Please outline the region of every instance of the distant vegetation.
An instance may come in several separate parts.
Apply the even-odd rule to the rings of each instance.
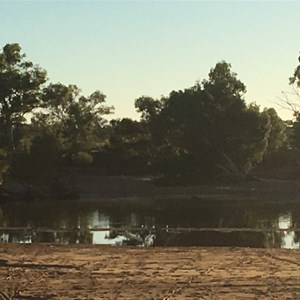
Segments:
[[[219,62],[209,71],[208,78],[184,90],[171,91],[169,96],[158,99],[142,96],[135,101],[135,106],[141,117],[139,121],[126,118],[107,121],[104,117],[113,112],[113,108],[106,105],[103,92],[97,91],[88,96],[82,95],[78,86],[47,82],[47,71],[27,60],[18,44],[6,44],[0,53],[0,170],[1,181],[8,178],[18,180],[29,185],[42,185],[55,186],[58,177],[76,170],[82,172],[89,171],[105,175],[152,175],[160,179],[162,184],[174,184],[197,183],[227,179],[242,179],[247,177],[251,171],[258,168],[267,169],[284,166],[300,166],[300,112],[293,106],[295,119],[286,121],[281,120],[274,108],[261,109],[256,103],[246,104],[243,97],[247,90],[244,84],[231,69],[231,65],[224,61]],[[300,86],[300,64],[290,79],[290,84],[297,90]],[[286,105],[292,104],[286,99]]]

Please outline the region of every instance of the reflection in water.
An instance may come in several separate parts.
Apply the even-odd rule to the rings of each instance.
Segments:
[[[175,201],[169,202],[163,200],[150,207],[145,207],[141,204],[133,206],[114,202],[114,205],[76,202],[45,202],[13,203],[0,206],[0,227],[24,227],[20,231],[4,229],[0,232],[0,242],[43,242],[67,244],[72,243],[81,243],[119,245],[153,246],[230,246],[299,248],[299,242],[298,233],[283,230],[297,227],[300,222],[300,205],[253,203],[194,201]],[[218,231],[217,228],[228,228],[241,230]],[[201,227],[208,230],[198,231]]]
[[[124,238],[120,236],[118,236],[115,238],[110,239],[109,236],[110,232],[109,229],[111,225],[110,224],[110,217],[101,213],[99,213],[95,211],[93,214],[92,221],[90,225],[91,228],[96,228],[94,229],[101,228],[107,228],[107,230],[97,231],[91,231],[93,238],[92,237],[92,242],[93,244],[114,245],[122,245]]]
[[[299,243],[300,242],[296,241],[296,235],[294,231],[284,231],[284,234],[282,240],[282,248],[294,249],[298,249],[299,247]],[[279,229],[290,229],[292,226],[292,215],[291,213],[287,213],[289,214],[280,215],[278,219],[278,225]]]

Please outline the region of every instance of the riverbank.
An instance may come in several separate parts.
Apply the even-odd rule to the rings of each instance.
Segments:
[[[112,176],[80,175],[73,179],[79,193],[81,201],[102,201],[106,199],[126,199],[132,202],[137,202],[141,199],[151,200],[186,200],[190,199],[197,200],[211,200],[224,201],[222,200],[259,201],[300,201],[300,179],[294,180],[267,179],[255,180],[246,180],[234,183],[228,183],[222,182],[218,183],[184,186],[177,185],[171,186],[165,186],[157,185],[151,178],[143,177],[117,176]]]
[[[233,248],[122,248],[106,246],[31,244],[1,244],[0,251],[0,291],[13,299],[196,299],[300,299],[299,279],[300,275],[299,264],[300,253],[298,250]]]
[[[199,200],[224,201],[235,200],[244,201],[287,202],[300,202],[300,179],[287,180],[275,179],[246,180],[228,183],[224,182],[216,182],[211,184],[162,186],[155,183],[154,179],[147,177],[119,176],[103,176],[92,174],[78,174],[70,176],[62,176],[59,180],[58,185],[66,192],[61,193],[62,197],[60,199],[60,193],[53,195],[47,186],[30,186],[11,180],[7,180],[0,190],[0,202],[24,200],[78,200],[88,202],[108,202],[112,203],[115,199],[118,203],[121,199],[124,203],[143,203],[147,202],[149,204],[153,201],[164,199],[164,201],[171,200]]]

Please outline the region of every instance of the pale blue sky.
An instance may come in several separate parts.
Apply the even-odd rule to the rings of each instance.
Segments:
[[[107,95],[107,103],[115,106],[115,117],[137,117],[134,107],[134,100],[143,95],[158,97],[169,94],[171,90],[183,89],[192,86],[196,81],[206,78],[210,68],[222,59],[232,64],[232,68],[247,87],[246,101],[250,102],[254,101],[262,107],[274,106],[282,90],[288,90],[288,80],[297,64],[297,60],[300,49],[300,2],[276,1],[227,2],[197,1],[66,1],[0,1],[0,46],[14,42],[19,43],[29,59],[45,68],[51,81],[78,85],[86,95],[98,89]],[[283,118],[289,118],[289,114],[275,107]]]

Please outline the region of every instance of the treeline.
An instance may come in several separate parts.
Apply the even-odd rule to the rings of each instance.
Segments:
[[[141,117],[139,121],[126,118],[107,121],[106,117],[113,112],[113,107],[106,106],[104,93],[97,91],[85,97],[77,86],[58,83],[47,83],[47,71],[27,60],[18,44],[6,44],[0,53],[0,167],[1,178],[13,178],[29,184],[51,184],[56,177],[70,170],[90,170],[105,175],[153,175],[167,183],[191,183],[231,178],[245,178],[257,165],[266,167],[289,165],[299,165],[300,141],[300,116],[295,109],[295,120],[285,122],[279,118],[274,108],[267,108],[261,111],[258,105],[245,103],[244,96],[246,88],[231,69],[231,65],[223,61],[210,70],[208,78],[184,90],[172,91],[169,96],[158,99],[143,96],[135,101],[135,106]],[[290,79],[290,84],[296,88],[300,87],[300,65]]]

